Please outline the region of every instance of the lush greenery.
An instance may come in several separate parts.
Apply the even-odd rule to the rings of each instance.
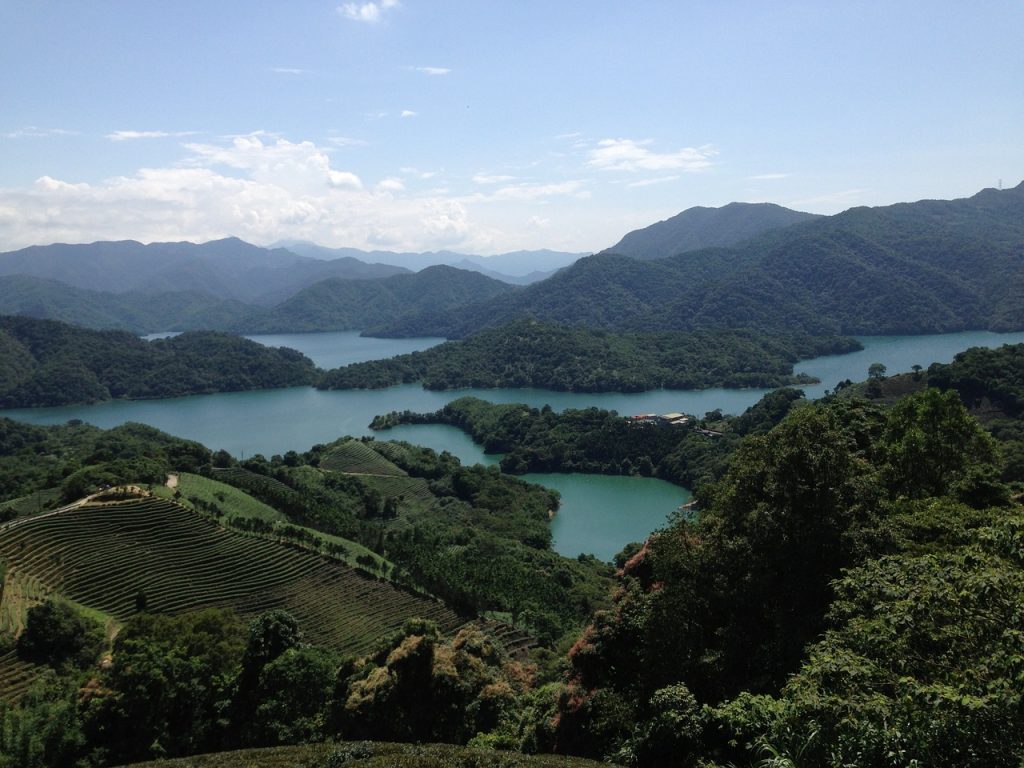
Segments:
[[[694,389],[713,387],[753,387],[768,388],[812,381],[792,374],[792,366],[797,360],[828,354],[840,354],[862,348],[856,340],[849,338],[778,337],[746,331],[635,333],[614,333],[522,320],[501,328],[481,332],[461,341],[450,342],[426,350],[382,360],[359,363],[327,372],[318,386],[325,389],[374,388],[421,381],[426,389],[454,389],[468,387],[533,387],[559,391],[610,391],[631,392],[661,388]]]
[[[163,760],[132,765],[132,768],[293,768],[300,765],[309,768],[337,768],[342,765],[357,768],[596,768],[602,764],[584,759],[550,755],[527,755],[511,752],[500,752],[487,749],[462,747],[445,744],[410,744],[379,742],[361,740],[357,742],[348,742],[225,752],[175,760]]]
[[[122,331],[90,331],[54,321],[8,316],[0,320],[0,407],[33,407],[95,402],[115,398],[152,398],[216,392],[307,385],[314,382],[318,373],[311,361],[297,351],[285,348],[269,348],[243,338],[215,332],[188,332],[172,338],[146,341]]]
[[[751,328],[782,333],[837,334],[927,333],[982,328],[1009,330],[1024,328],[1024,272],[1019,247],[1024,234],[1024,184],[1009,190],[985,190],[970,198],[950,201],[926,201],[870,209],[861,208],[766,233],[737,246],[689,252],[650,262],[605,253],[585,258],[547,280],[514,293],[444,314],[411,313],[380,330],[398,336],[434,335],[458,338],[526,316],[573,325],[620,330],[687,330],[717,328]]]
[[[11,483],[11,497],[54,485],[65,466],[156,473],[176,456],[219,482],[186,479],[201,515],[159,499],[123,501],[108,495],[74,512],[17,520],[2,532],[4,600],[31,602],[18,641],[0,649],[0,678],[18,691],[0,709],[0,766],[98,766],[217,750],[341,739],[301,753],[306,764],[524,764],[497,752],[362,744],[351,740],[450,741],[483,750],[555,751],[635,766],[1019,766],[1024,750],[1020,681],[1024,663],[1024,513],[1007,477],[1000,446],[963,404],[1008,423],[1019,422],[1019,347],[963,355],[947,368],[918,372],[917,390],[894,401],[834,395],[810,404],[793,390],[777,390],[738,418],[710,413],[684,427],[639,425],[597,408],[560,413],[466,399],[435,415],[393,414],[380,423],[427,418],[457,424],[491,447],[523,459],[620,471],[692,473],[701,509],[619,555],[611,600],[602,599],[610,581],[599,563],[557,557],[547,549],[545,514],[556,498],[490,468],[461,466],[454,457],[403,443],[345,439],[305,452],[243,462],[145,431],[6,426],[17,447],[0,456],[0,470],[10,471],[50,452],[42,471]],[[219,528],[222,554],[240,539],[338,569],[328,543],[302,531],[346,533],[382,554],[401,577],[476,612],[494,611],[519,629],[480,620],[443,632],[429,621],[409,620],[393,633],[357,648],[332,642],[320,627],[335,601],[319,593],[282,611],[249,602],[249,612],[149,613],[183,584],[203,585],[199,572],[164,580],[165,587],[124,592],[118,605],[90,602],[123,576],[106,544],[83,537],[94,514],[124,550],[135,531],[234,517],[247,536]],[[56,574],[75,602],[39,597],[19,573]],[[90,554],[109,564],[90,596],[74,585],[90,567]],[[150,533],[150,573],[163,574],[173,549]],[[228,754],[195,760],[196,765],[256,764],[257,754]],[[236,578],[272,579],[287,567],[229,568]],[[241,490],[288,518],[276,521]],[[59,528],[77,514],[76,534]],[[174,506],[178,521],[159,518]],[[28,541],[46,528],[52,537]]]
[[[709,479],[717,478],[724,470],[726,460],[742,435],[762,433],[778,422],[803,395],[798,390],[782,389],[769,393],[740,417],[726,418],[719,412],[707,413],[701,420],[693,416],[685,427],[632,421],[612,411],[593,408],[555,411],[549,407],[539,409],[520,404],[493,404],[475,397],[460,397],[431,414],[393,413],[375,418],[371,426],[377,430],[403,423],[446,423],[464,430],[489,453],[502,453],[501,470],[514,474],[533,472],[574,472],[655,476],[692,488]]]
[[[512,286],[476,272],[440,265],[429,267],[414,274],[402,274],[375,280],[327,279],[305,288],[269,310],[239,320],[234,329],[250,333],[261,333],[369,329],[381,324],[388,323],[410,312],[421,312],[441,316],[456,307],[496,297],[514,290]]]
[[[862,401],[832,401],[798,408],[768,434],[744,440],[722,482],[701,488],[702,512],[698,519],[680,519],[624,565],[614,610],[600,614],[570,653],[573,672],[560,704],[557,748],[588,755],[612,755],[630,764],[695,765],[699,757],[741,764],[772,756],[808,766],[871,765],[1016,765],[1021,753],[1022,718],[1013,680],[1024,656],[1019,610],[1022,581],[1019,530],[1024,521],[1008,505],[1008,490],[998,482],[998,454],[991,438],[970,418],[955,395],[931,389],[906,398],[888,412]]]
[[[935,364],[928,368],[926,379],[930,386],[955,389],[968,408],[1001,443],[1005,462],[1002,478],[1016,484],[1018,490],[1024,490],[1024,394],[1024,344],[1002,346],[998,349],[973,348],[957,355],[954,361],[949,365]]]

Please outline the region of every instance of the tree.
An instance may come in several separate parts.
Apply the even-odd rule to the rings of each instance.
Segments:
[[[96,657],[102,640],[102,633],[98,627],[85,619],[66,603],[50,599],[45,602],[28,610],[25,628],[18,640],[17,648],[20,658],[59,668],[68,663],[84,666]]]

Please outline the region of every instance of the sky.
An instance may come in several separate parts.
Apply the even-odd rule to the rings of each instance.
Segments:
[[[1024,9],[1021,0],[838,2],[773,0],[573,1],[567,0],[369,0],[318,2],[0,0],[0,252],[35,244],[123,239],[200,242],[232,235],[262,245],[293,238],[329,246],[398,251],[452,250],[486,255],[530,248],[590,253],[611,246],[626,233],[695,206],[719,206],[732,201],[768,202],[827,215],[854,206],[968,196],[985,187],[1014,186],[1024,178]]]

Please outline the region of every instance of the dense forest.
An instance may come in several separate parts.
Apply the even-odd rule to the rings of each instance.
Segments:
[[[783,338],[750,331],[616,333],[542,323],[528,319],[425,350],[388,359],[354,364],[328,372],[317,386],[326,389],[376,388],[420,381],[426,389],[453,389],[469,387],[535,387],[558,391],[631,392],[661,388],[694,389],[713,387],[773,387],[812,382],[793,375],[792,365],[799,360],[826,354],[841,354],[862,348],[855,339],[805,336]]]
[[[693,251],[649,261],[607,253],[585,258],[545,281],[505,296],[459,308],[443,315],[413,312],[394,322],[373,329],[374,335],[461,337],[526,316],[559,323],[617,330],[687,330],[717,328],[757,328],[763,331],[819,334],[891,334],[928,333],[985,328],[996,330],[1020,330],[1024,311],[1024,271],[1019,244],[1024,232],[1024,186],[1003,190],[985,189],[971,198],[948,201],[924,201],[877,208],[860,208],[771,231],[734,246]]]
[[[515,475],[530,472],[574,472],[655,476],[693,489],[705,481],[719,478],[737,441],[745,435],[764,433],[780,420],[804,397],[799,390],[781,389],[770,393],[738,417],[723,416],[720,412],[707,413],[703,418],[692,417],[686,427],[631,422],[613,411],[594,408],[555,411],[549,407],[539,409],[520,404],[493,404],[475,397],[460,397],[433,413],[396,412],[376,417],[370,426],[381,431],[402,423],[445,423],[464,430],[489,453],[502,453],[501,470]]]
[[[155,398],[215,392],[259,389],[313,384],[319,373],[311,361],[299,352],[286,348],[269,348],[247,339],[223,333],[194,331],[170,338],[146,341],[124,331],[90,331],[54,321],[0,315],[0,407],[33,407],[95,402],[117,398]]]

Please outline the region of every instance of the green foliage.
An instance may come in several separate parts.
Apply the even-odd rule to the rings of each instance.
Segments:
[[[103,641],[102,629],[93,622],[85,618],[73,608],[64,602],[52,599],[28,609],[25,627],[17,642],[18,655],[24,660],[59,668],[68,664],[83,668],[92,663],[98,654]]]
[[[1019,683],[1024,656],[1019,599],[1024,585],[1020,547],[1002,551],[992,543],[1020,534],[1022,518],[1015,516],[976,531],[965,544],[932,554],[892,556],[873,561],[851,571],[837,584],[837,598],[830,611],[831,630],[809,650],[807,662],[781,692],[773,715],[759,723],[764,742],[787,754],[802,750],[800,766],[836,766],[851,764],[884,765],[1017,766],[1024,748]],[[740,705],[738,720],[742,729],[746,705]]]
[[[533,387],[564,391],[638,391],[661,388],[696,389],[711,387],[772,387],[813,381],[792,375],[792,364],[801,358],[852,351],[861,347],[854,339],[770,336],[750,331],[725,331],[685,333],[615,333],[522,320],[494,330],[483,331],[466,339],[385,360],[358,363],[327,372],[318,386],[327,389],[369,388],[421,381],[426,389],[452,389],[468,387]]]
[[[209,610],[177,617],[138,615],[128,621],[115,642],[112,664],[102,673],[102,687],[90,691],[82,706],[82,729],[89,743],[102,757],[103,764],[116,764],[159,756],[178,756],[209,750],[219,744],[224,726],[221,714],[231,697],[243,647],[243,627],[231,612]]]
[[[931,333],[978,328],[997,330],[1021,329],[1024,316],[1024,272],[1018,252],[1024,233],[1024,190],[1020,186],[1003,191],[985,190],[970,198],[950,201],[928,201],[877,208],[855,208],[841,214],[769,232],[728,248],[711,248],[643,262],[624,256],[600,254],[582,259],[548,279],[511,294],[442,313],[412,313],[382,329],[390,335],[433,335],[460,338],[526,317],[589,328],[615,330],[690,330],[754,328],[764,332],[823,334],[876,334]]]
[[[0,368],[9,368],[12,373],[4,378],[8,384],[0,389],[0,407],[30,407],[86,403],[117,398],[155,398],[214,392],[258,389],[313,384],[318,373],[310,360],[294,350],[283,348],[270,349],[250,340],[221,333],[193,331],[175,337],[147,342],[124,331],[91,331],[53,321],[19,317],[0,317]]]
[[[361,280],[330,278],[305,288],[267,312],[258,312],[237,322],[236,327],[247,333],[265,333],[366,329],[391,322],[405,314],[415,312],[442,315],[456,307],[496,297],[514,291],[512,286],[479,273],[439,265],[428,267],[415,274],[401,274],[381,279]]]
[[[971,510],[994,499],[1006,504],[1006,491],[994,479],[996,457],[987,438],[953,395],[922,391],[903,400],[890,411],[856,400],[832,400],[795,409],[766,435],[748,437],[732,457],[724,479],[702,489],[699,518],[678,520],[624,563],[612,609],[599,614],[568,655],[572,668],[555,743],[589,756],[618,752],[620,759],[644,762],[639,753],[665,716],[657,691],[682,682],[700,704],[718,705],[739,696],[706,723],[693,706],[687,726],[674,732],[696,734],[693,754],[715,752],[723,760],[789,761],[799,765],[904,764],[916,754],[884,734],[895,722],[915,730],[914,747],[936,765],[936,756],[976,754],[1003,764],[1015,737],[999,738],[1003,730],[1020,732],[1005,702],[989,713],[985,691],[999,697],[998,685],[1012,686],[1020,617],[1008,613],[1021,576],[1019,521],[997,537],[990,527],[1004,512]],[[877,669],[891,676],[876,683],[846,652],[829,645],[828,660],[813,653],[807,662],[808,646],[843,625],[861,641],[856,654],[882,654]],[[996,542],[1007,559],[999,575],[989,570],[980,581],[966,573],[996,565],[978,555],[971,542]],[[921,685],[888,709],[879,709],[879,692],[899,697],[905,674],[921,675]],[[973,626],[971,617],[988,589],[1005,604]],[[804,709],[785,715],[799,681],[809,674],[818,687],[800,694]],[[843,709],[848,686],[864,683],[863,711]],[[952,747],[958,717],[977,732],[959,752]],[[972,665],[962,682],[973,687],[951,691],[949,674],[960,662]],[[601,722],[636,722],[627,735],[602,731]],[[921,569],[936,569],[932,588],[923,586]],[[779,707],[751,694],[782,696]],[[929,462],[941,462],[941,475],[929,472]],[[605,711],[610,705],[622,711],[610,720]],[[993,670],[979,682],[977,669]],[[913,460],[902,460],[904,452],[917,451]],[[833,701],[824,688],[838,686]],[[747,744],[745,754],[728,744]]]

